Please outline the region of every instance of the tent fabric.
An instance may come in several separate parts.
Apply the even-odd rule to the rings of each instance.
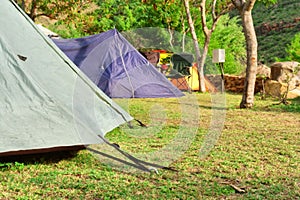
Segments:
[[[46,28],[40,24],[37,24],[38,28],[45,34],[50,38],[55,38],[59,39],[60,37],[57,33],[53,32],[50,30]]]
[[[171,57],[171,61],[173,64],[173,69],[174,69],[180,73],[184,75],[188,75],[189,76],[191,75],[189,69],[189,67],[192,67],[194,59],[192,54],[184,53],[179,53],[177,54],[173,54]]]
[[[114,29],[98,34],[81,38],[69,39],[52,39],[56,44],[81,70],[103,91],[111,98],[149,98],[172,97],[179,97],[185,95],[177,88],[161,73],[141,54],[115,29]]]
[[[21,10],[13,0],[3,0],[1,3],[0,12],[2,16],[0,19],[0,61],[0,132],[1,136],[0,145],[0,153],[19,151],[34,150],[61,147],[66,147],[93,144],[102,142],[98,135],[104,136],[107,132],[126,122],[132,120],[132,117],[107,96],[87,77],[76,66],[48,37],[44,35],[25,13]]]

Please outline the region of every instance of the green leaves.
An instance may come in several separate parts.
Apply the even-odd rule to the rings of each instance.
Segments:
[[[0,169],[1,171],[10,170],[17,171],[21,171],[23,170],[25,165],[23,164],[25,163],[20,163],[16,161],[17,162],[12,163],[10,162],[4,163],[0,163]]]
[[[209,54],[212,55],[212,50],[219,48],[225,49],[226,55],[224,70],[225,73],[230,74],[240,74],[244,70],[246,61],[245,39],[242,31],[242,27],[238,23],[239,21],[237,17],[231,18],[230,19],[228,15],[224,15],[220,20],[216,29],[212,35]]]
[[[300,62],[300,33],[297,33],[294,37],[292,41],[291,40],[291,44],[287,46],[286,51],[288,55],[287,59],[293,61],[295,61]]]

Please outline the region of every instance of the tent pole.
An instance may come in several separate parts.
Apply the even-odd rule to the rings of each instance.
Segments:
[[[135,98],[134,93],[134,89],[132,84],[131,79],[127,70],[125,64],[123,57],[123,55],[120,47],[119,45],[119,49],[120,55],[124,69],[129,81],[132,91],[132,98]]]

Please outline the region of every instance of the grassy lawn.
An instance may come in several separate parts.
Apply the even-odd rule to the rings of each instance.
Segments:
[[[159,169],[157,173],[148,173],[93,153],[86,149],[76,152],[64,152],[31,156],[26,156],[0,162],[0,199],[300,199],[300,106],[299,101],[295,101],[290,105],[271,105],[279,101],[273,99],[261,100],[257,95],[254,108],[250,110],[242,110],[237,108],[241,99],[241,95],[229,94],[214,97],[209,94],[199,94],[195,93],[179,99],[115,99],[121,106],[129,110],[130,114],[147,125],[147,129],[132,122],[132,129],[125,124],[105,135],[110,141],[119,144],[122,149],[141,159],[170,167],[178,171]],[[91,145],[92,148],[124,160],[129,161],[107,145]]]

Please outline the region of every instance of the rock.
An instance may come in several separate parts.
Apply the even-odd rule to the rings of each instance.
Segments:
[[[269,67],[265,65],[261,64],[257,66],[257,71],[256,76],[259,77],[266,78],[270,78],[271,72],[271,71],[270,67]]]
[[[299,63],[297,62],[276,62],[271,65],[271,80],[273,80],[277,81],[281,83],[288,83],[290,84],[290,88],[295,88],[298,83],[299,85],[299,80],[300,80],[296,72],[299,70]]]
[[[284,93],[285,91],[286,93],[287,88],[287,84],[285,83],[281,83],[277,81],[273,80],[267,80],[265,83],[265,90],[266,94],[271,96],[281,98]]]
[[[266,94],[274,97],[281,98],[282,98],[284,94],[287,90],[288,84],[286,83],[280,83],[279,81],[271,80],[267,80],[265,83],[265,90]],[[287,95],[287,98],[290,99],[296,98],[300,96],[300,87],[292,88],[289,87],[289,91]]]
[[[300,96],[300,88],[298,87],[290,91],[289,92],[287,96],[288,99],[292,99],[296,98]]]

